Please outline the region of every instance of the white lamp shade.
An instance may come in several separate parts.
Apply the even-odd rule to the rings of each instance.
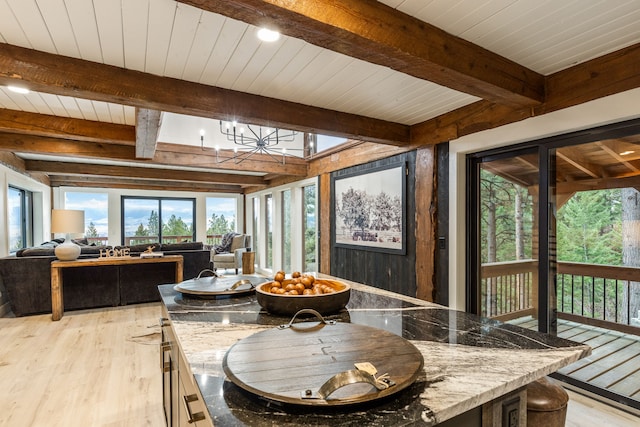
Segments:
[[[68,210],[54,209],[52,212],[51,233],[60,233],[73,234],[84,233],[84,210]]]

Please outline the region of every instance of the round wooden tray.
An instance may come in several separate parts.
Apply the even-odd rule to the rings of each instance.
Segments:
[[[201,277],[200,274],[198,277],[184,281],[174,286],[175,290],[184,294],[201,298],[215,298],[218,296],[236,296],[248,294],[255,292],[255,287],[269,279],[248,275],[214,276]],[[243,284],[234,288],[234,284],[241,280],[248,280],[252,283]]]
[[[290,324],[257,333],[239,341],[228,350],[223,361],[224,372],[232,382],[241,388],[263,398],[284,403],[317,406],[329,406],[355,404],[382,398],[398,392],[411,385],[417,378],[423,367],[423,356],[413,344],[399,336],[387,331],[363,325],[320,321],[295,323]],[[378,371],[373,376],[379,386],[362,380],[369,377],[354,365],[366,362],[374,366]]]

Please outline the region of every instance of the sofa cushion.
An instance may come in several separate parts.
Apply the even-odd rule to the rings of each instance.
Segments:
[[[182,242],[180,243],[174,243],[162,244],[161,250],[165,252],[175,251],[196,250],[203,250],[203,242]]]

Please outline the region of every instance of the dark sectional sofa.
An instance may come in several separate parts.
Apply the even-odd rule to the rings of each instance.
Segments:
[[[63,298],[65,311],[72,310],[160,301],[157,285],[175,282],[175,263],[159,263],[112,266],[97,266],[63,269]],[[20,250],[13,256],[0,258],[0,289],[6,289],[12,312],[17,316],[21,316],[51,312],[51,280],[50,263],[57,259],[54,254],[54,248],[57,242],[53,241],[37,247]],[[184,259],[184,280],[196,277],[201,271],[210,267],[210,251],[204,248],[202,242],[189,242],[159,245],[153,250],[161,251],[166,255],[182,255]],[[81,245],[81,258],[99,258],[100,250],[108,247]],[[129,246],[131,256],[135,257],[146,250],[148,245]]]

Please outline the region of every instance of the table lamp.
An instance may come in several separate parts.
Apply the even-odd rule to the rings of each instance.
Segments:
[[[54,253],[59,260],[66,261],[72,261],[79,257],[81,250],[79,246],[71,240],[71,234],[75,234],[84,233],[84,210],[71,210],[53,209],[52,214],[51,233],[65,233],[65,242],[55,247]]]

